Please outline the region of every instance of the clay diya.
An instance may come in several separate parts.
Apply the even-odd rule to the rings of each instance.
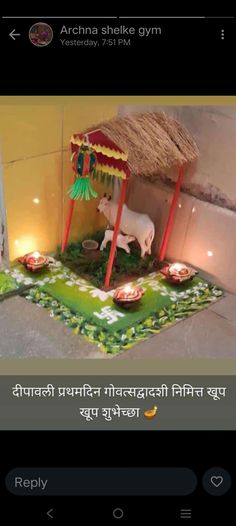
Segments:
[[[134,287],[130,285],[126,285],[123,287],[119,288],[115,291],[113,296],[113,300],[119,307],[126,308],[126,309],[131,307],[139,302],[142,297],[144,293],[144,291],[141,287],[135,286],[137,287]]]
[[[169,265],[161,269],[160,272],[165,276],[168,281],[175,284],[179,284],[183,283],[183,282],[193,278],[198,272],[194,269],[188,266],[183,263],[179,263],[175,262],[175,263]]]
[[[158,407],[156,406],[152,407],[154,408],[145,411],[144,414],[145,418],[147,418],[149,420],[153,419],[156,415],[158,410]]]
[[[27,254],[22,257],[20,257],[17,261],[24,265],[26,269],[32,272],[39,272],[49,264],[49,258],[45,256],[36,251]]]

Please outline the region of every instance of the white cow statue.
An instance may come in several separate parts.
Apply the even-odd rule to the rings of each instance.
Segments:
[[[153,223],[148,215],[135,212],[131,210],[124,203],[123,207],[120,224],[120,231],[124,234],[130,236],[134,236],[137,240],[140,246],[141,250],[141,257],[144,258],[146,253],[150,255],[151,253],[151,248],[155,233],[155,228]],[[115,224],[117,214],[118,204],[110,199],[105,195],[100,201],[98,207],[98,211],[104,214],[108,221],[110,226],[114,226]]]
[[[118,233],[116,246],[125,250],[127,252],[126,253],[130,254],[130,249],[128,245],[130,242],[135,241],[135,237],[133,236],[125,236],[121,234],[119,234]],[[109,241],[112,241],[114,232],[115,231],[107,229],[105,232],[104,238],[100,246],[100,250],[103,251]]]

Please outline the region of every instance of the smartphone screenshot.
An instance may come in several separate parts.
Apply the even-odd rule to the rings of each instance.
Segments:
[[[30,524],[78,524],[82,523],[129,524],[145,520],[147,524],[234,524],[236,399],[236,145],[236,87],[233,56],[236,38],[235,17],[232,11],[183,13],[176,9],[168,14],[157,8],[151,13],[144,4],[142,11],[129,14],[128,9],[83,6],[54,10],[32,7],[32,11],[1,9],[0,160],[0,493],[2,521]]]

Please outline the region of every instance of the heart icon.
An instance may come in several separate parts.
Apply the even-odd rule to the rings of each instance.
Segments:
[[[212,476],[210,480],[211,480],[211,482],[216,488],[220,487],[223,482],[223,480],[224,480],[222,476]]]

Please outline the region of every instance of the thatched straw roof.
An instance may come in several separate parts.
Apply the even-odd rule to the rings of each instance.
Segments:
[[[172,168],[176,168],[185,163],[190,163],[197,159],[199,154],[197,146],[193,139],[185,127],[177,121],[167,115],[163,112],[147,112],[123,116],[119,116],[95,125],[94,127],[84,131],[84,133],[91,131],[91,129],[99,129],[104,133],[124,151],[128,153],[128,162],[132,175],[142,177],[146,177],[153,180],[157,177],[167,175]]]

